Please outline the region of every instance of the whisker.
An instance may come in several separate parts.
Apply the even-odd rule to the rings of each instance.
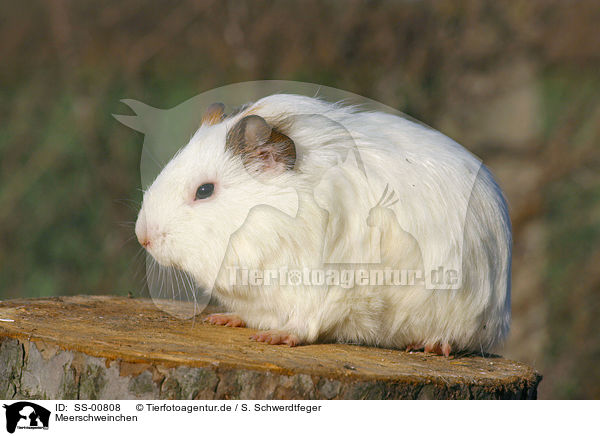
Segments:
[[[158,267],[159,279],[160,283],[159,294],[158,292],[159,297],[162,297],[163,290],[164,284],[165,275],[163,266],[159,264]]]
[[[136,222],[134,221],[121,221],[116,223],[119,225],[125,227],[135,227]]]
[[[138,212],[141,206],[141,202],[135,201],[137,200],[125,199],[116,199],[118,200],[114,200],[114,202],[120,205],[124,206],[133,211]]]
[[[156,261],[150,256],[146,261],[143,266],[145,267],[145,275],[146,283],[149,289],[150,289],[151,284],[153,281],[156,268]],[[136,256],[140,256],[138,254],[143,252],[143,249],[140,249],[140,250]],[[149,267],[148,263],[150,263]]]
[[[135,235],[131,235],[121,243],[118,249],[121,250],[124,246],[132,241],[135,237]]]
[[[147,279],[147,274],[146,267],[143,262],[139,262],[139,259],[137,254],[131,262],[134,266],[134,280],[144,282],[144,279]]]
[[[171,287],[171,291],[172,299],[174,300],[176,299],[175,292],[173,276],[174,272],[174,269],[171,265],[168,270],[169,272],[169,277],[168,279],[170,283]]]
[[[191,302],[190,293],[191,293],[193,297],[193,291],[187,286],[186,281],[186,274],[184,271],[177,269],[178,274],[177,275],[178,281],[177,279],[178,285],[178,287],[182,287],[185,294],[185,301],[187,302]],[[192,315],[192,319],[194,315],[194,313],[193,312]],[[181,294],[181,289],[180,292]]]
[[[182,300],[183,295],[182,291],[181,286],[182,283],[180,282],[181,276],[181,271],[177,269],[174,268],[175,275],[178,291],[178,298]],[[184,286],[183,290],[185,291],[185,296],[187,300],[187,297],[188,299],[187,290]]]

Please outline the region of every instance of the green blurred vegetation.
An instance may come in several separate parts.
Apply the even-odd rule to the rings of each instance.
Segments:
[[[140,196],[139,158],[144,137],[116,122],[110,114],[129,113],[119,99],[132,98],[160,108],[170,108],[201,92],[233,82],[264,79],[300,80],[340,88],[383,102],[443,131],[479,155],[494,171],[508,196],[515,233],[513,332],[503,354],[532,363],[545,374],[539,393],[543,398],[600,398],[600,33],[600,5],[594,1],[353,1],[251,2],[229,1],[175,2],[109,1],[89,2],[37,0],[28,3],[4,2],[0,21],[0,298],[48,296],[85,293],[144,294],[144,263],[132,231]]]

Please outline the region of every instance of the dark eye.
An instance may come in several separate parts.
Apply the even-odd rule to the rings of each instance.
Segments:
[[[195,197],[196,200],[205,199],[209,197],[213,194],[214,190],[214,184],[212,183],[207,183],[198,187]]]

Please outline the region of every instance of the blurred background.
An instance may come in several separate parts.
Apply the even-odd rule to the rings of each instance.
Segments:
[[[514,229],[513,296],[513,329],[501,354],[533,365],[545,375],[538,394],[542,398],[600,398],[600,31],[600,2],[590,1],[334,1],[119,1],[35,1],[3,2],[0,20],[0,299],[95,293],[144,295],[143,269],[132,227],[141,198],[139,160],[144,136],[118,123],[111,115],[132,113],[118,100],[129,97],[159,108],[170,108],[206,90],[236,82],[265,79],[299,80],[331,86],[372,98],[415,117],[463,144],[491,168],[508,196]]]

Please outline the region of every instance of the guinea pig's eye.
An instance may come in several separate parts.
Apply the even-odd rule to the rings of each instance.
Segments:
[[[205,199],[209,197],[213,194],[214,190],[214,184],[212,183],[207,183],[198,187],[196,193],[195,198],[196,200]]]

